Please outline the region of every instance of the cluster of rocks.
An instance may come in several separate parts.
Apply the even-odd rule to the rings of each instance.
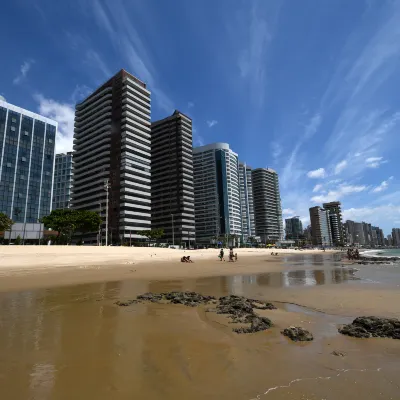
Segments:
[[[382,263],[395,262],[400,260],[400,258],[395,256],[375,256],[377,257],[371,256],[361,256],[360,259],[361,259],[360,263],[368,263],[366,264],[376,263],[380,264]]]
[[[294,326],[287,328],[280,332],[284,335],[289,338],[293,341],[297,342],[298,341],[311,341],[314,339],[312,333],[311,333],[303,328],[299,327],[292,327]]]
[[[365,338],[378,337],[387,338],[400,339],[400,320],[393,318],[382,318],[371,316],[368,317],[364,316],[355,319],[351,324],[345,325],[339,328],[339,332],[346,335],[358,338]]]
[[[216,308],[217,314],[225,314],[229,316],[234,323],[243,323],[250,324],[250,326],[234,328],[233,331],[237,333],[252,333],[269,329],[272,325],[270,318],[258,316],[253,309],[264,310],[272,310],[277,308],[271,303],[266,303],[256,300],[234,295],[219,297],[219,302]]]
[[[234,295],[221,297],[217,300],[214,296],[205,296],[195,292],[167,292],[165,293],[144,293],[133,300],[117,301],[115,304],[119,306],[129,306],[132,304],[148,302],[157,303],[163,302],[175,304],[182,304],[186,306],[194,307],[207,304],[216,304],[216,309],[207,311],[215,311],[219,314],[224,314],[229,316],[234,323],[250,324],[248,326],[235,328],[232,330],[237,333],[251,333],[261,331],[268,329],[273,325],[269,318],[259,316],[255,313],[254,309],[263,310],[272,310],[277,308],[273,304],[263,302],[256,300]]]

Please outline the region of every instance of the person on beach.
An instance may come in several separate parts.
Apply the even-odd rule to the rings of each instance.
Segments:
[[[181,257],[181,262],[188,262],[186,256],[182,256],[184,257]]]
[[[238,258],[238,256],[236,252],[234,258],[235,256],[235,262],[237,262]]]
[[[219,254],[220,261],[223,261],[224,257],[224,251],[222,247]]]
[[[187,256],[186,261],[186,262],[190,263],[194,263],[193,262],[190,258],[190,256]]]
[[[233,248],[230,248],[229,257],[229,262],[233,262],[234,261],[234,257]]]

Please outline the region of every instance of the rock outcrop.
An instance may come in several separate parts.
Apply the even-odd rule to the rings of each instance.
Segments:
[[[393,318],[383,318],[372,316],[363,316],[355,319],[351,324],[345,325],[339,328],[339,332],[346,335],[358,338],[367,338],[378,337],[387,338],[400,339],[400,320]]]
[[[293,341],[312,341],[313,339],[313,335],[308,331],[301,327],[289,327],[280,332],[289,338]]]

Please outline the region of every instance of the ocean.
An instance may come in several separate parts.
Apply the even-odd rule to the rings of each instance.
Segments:
[[[368,250],[364,252],[363,253],[363,254],[373,256],[392,257],[400,257],[400,249],[375,249],[373,250]]]

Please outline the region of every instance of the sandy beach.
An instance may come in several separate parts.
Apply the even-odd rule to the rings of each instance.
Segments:
[[[275,250],[280,255],[271,257],[270,250],[238,249],[238,263],[218,262],[218,250],[181,251],[172,249],[29,246],[1,246],[0,251],[0,382],[5,397],[18,399],[33,398],[61,400],[71,398],[123,400],[134,397],[153,400],[192,399],[274,400],[287,399],[352,399],[357,396],[367,399],[396,399],[398,392],[396,381],[400,360],[398,341],[391,339],[356,339],[338,334],[338,327],[361,315],[400,317],[400,282],[396,266],[356,266],[342,262],[336,252]],[[259,311],[260,315],[271,319],[273,326],[266,331],[239,336],[232,331],[232,324],[225,316],[206,311],[207,307],[189,307],[167,304],[137,304],[127,307],[117,307],[116,300],[126,301],[146,292],[159,293],[169,291],[192,291],[217,297],[232,294],[272,302],[278,309]],[[292,343],[281,334],[281,330],[292,325],[301,326],[313,332],[314,341],[306,343]],[[194,264],[180,263],[180,256],[191,254]]]

